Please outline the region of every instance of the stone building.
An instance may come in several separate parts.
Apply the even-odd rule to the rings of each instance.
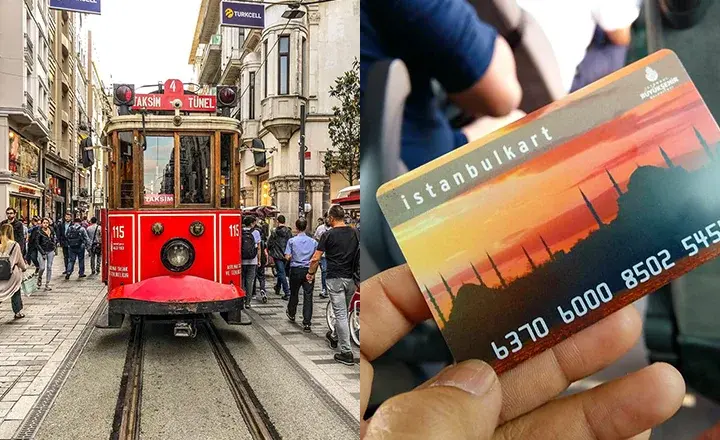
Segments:
[[[276,205],[293,223],[298,214],[299,188],[299,148],[300,104],[306,104],[306,145],[308,149],[305,160],[306,202],[312,206],[308,218],[317,218],[326,210],[340,189],[351,184],[339,175],[327,175],[322,162],[323,154],[332,148],[328,132],[328,124],[336,101],[329,96],[329,90],[337,78],[352,67],[353,60],[359,56],[359,0],[338,0],[299,7],[305,13],[301,18],[287,19],[281,16],[289,9],[285,4],[269,5],[265,7],[265,27],[261,30],[220,26],[220,0],[202,0],[189,61],[195,67],[196,81],[211,91],[218,84],[238,86],[240,98],[235,114],[242,124],[244,150],[242,154],[243,179],[240,194],[245,206],[262,205]],[[268,152],[267,166],[260,168],[255,166],[249,146],[253,138],[262,139]]]

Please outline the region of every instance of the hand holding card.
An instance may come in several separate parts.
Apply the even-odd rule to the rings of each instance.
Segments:
[[[505,371],[720,254],[720,172],[719,129],[674,53],[662,50],[516,122],[390,182],[378,191],[378,200],[415,277],[457,361],[474,358],[485,360],[498,372]]]

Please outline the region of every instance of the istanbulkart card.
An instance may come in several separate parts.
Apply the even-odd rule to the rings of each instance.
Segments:
[[[501,373],[720,254],[720,130],[675,54],[665,49],[639,61],[480,140],[467,145],[386,184],[378,192],[378,200],[415,277],[457,361],[473,358],[485,360]]]

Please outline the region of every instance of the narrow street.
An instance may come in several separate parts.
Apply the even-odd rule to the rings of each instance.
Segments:
[[[23,298],[26,319],[14,320],[7,303],[0,315],[0,439],[90,439],[127,438],[118,435],[119,413],[124,406],[118,401],[129,344],[134,328],[128,319],[120,330],[95,329],[94,322],[104,311],[106,288],[96,275],[79,281],[76,274],[68,282],[62,278],[61,257],[55,260],[55,279],[50,292],[39,291]],[[332,358],[333,351],[324,340],[326,300],[315,297],[313,332],[303,333],[300,324],[288,322],[284,312],[285,302],[271,292],[267,305],[255,300],[249,314],[254,322],[251,326],[228,326],[220,317],[213,317],[211,324],[236,366],[236,371],[254,398],[253,402],[273,438],[294,439],[357,438],[359,426],[359,368],[338,364]],[[175,338],[170,324],[146,322],[142,324],[139,405],[137,425],[141,439],[209,439],[254,438],[216,358],[207,329],[201,326],[196,338]],[[275,281],[268,277],[267,283],[270,288]]]

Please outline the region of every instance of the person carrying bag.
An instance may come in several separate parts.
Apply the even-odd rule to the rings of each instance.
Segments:
[[[14,240],[13,226],[7,223],[0,226],[0,302],[10,298],[15,320],[26,317],[22,312],[23,307],[21,295],[21,287],[23,280],[23,272],[28,268],[23,257],[21,247]]]

